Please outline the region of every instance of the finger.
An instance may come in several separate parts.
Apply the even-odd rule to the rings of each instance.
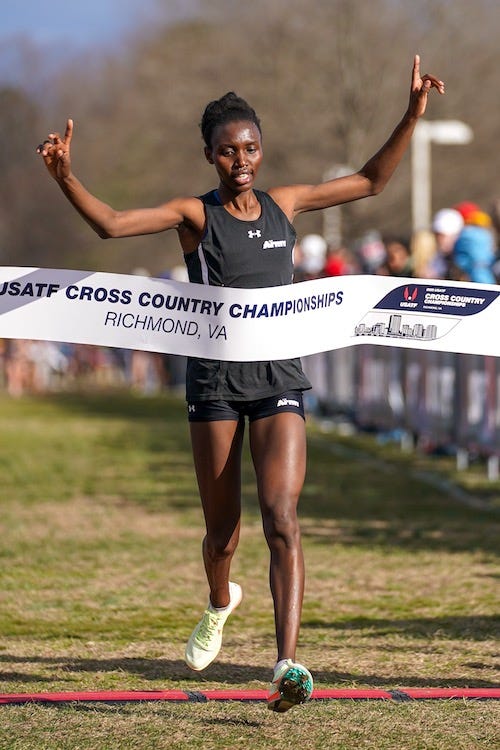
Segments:
[[[70,118],[68,118],[66,126],[65,134],[64,139],[65,142],[68,146],[71,142],[71,141],[73,133],[73,120]]]
[[[444,82],[438,79],[435,79],[433,76],[431,79],[430,78],[432,87],[436,88],[440,94],[444,94],[445,92],[445,86]]]
[[[429,74],[425,74],[422,78],[425,86],[428,91],[431,88],[436,88],[441,94],[445,94],[445,85],[443,81],[434,76]]]
[[[46,139],[42,142],[42,143],[38,145],[36,151],[44,156],[48,155],[48,146],[52,146],[53,142],[50,137]]]
[[[420,57],[417,53],[414,58],[413,68],[412,73],[412,88],[416,88],[420,79]]]
[[[64,137],[62,139],[59,132],[49,134],[49,137],[55,145],[63,143],[69,145],[71,141],[73,132],[73,120],[68,118],[66,125]]]

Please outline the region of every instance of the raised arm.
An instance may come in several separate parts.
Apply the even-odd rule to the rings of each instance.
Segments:
[[[409,145],[416,123],[426,110],[428,95],[431,89],[435,88],[440,94],[444,94],[444,83],[433,75],[427,74],[420,76],[420,58],[416,54],[413,65],[409,103],[405,114],[381,149],[356,173],[315,185],[296,185],[273,189],[268,191],[292,220],[298,213],[326,208],[380,193],[387,184]]]
[[[37,152],[41,155],[48,170],[72,205],[101,238],[116,238],[154,233],[186,225],[196,233],[202,231],[204,218],[200,203],[194,198],[176,198],[157,207],[126,210],[116,210],[90,193],[73,174],[71,164],[71,144],[74,126],[72,120],[68,119],[64,136],[52,132],[45,141],[37,147]]]

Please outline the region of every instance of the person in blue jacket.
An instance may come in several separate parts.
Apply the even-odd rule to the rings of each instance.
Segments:
[[[455,243],[452,255],[454,265],[464,274],[465,280],[480,283],[497,283],[494,271],[494,266],[496,259],[496,251],[491,219],[484,211],[476,210],[467,216],[466,222]]]

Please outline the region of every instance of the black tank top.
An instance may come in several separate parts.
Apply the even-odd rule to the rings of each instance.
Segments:
[[[219,201],[217,190],[199,197],[204,204],[206,217],[206,232],[197,250],[185,256],[190,282],[244,288],[259,288],[285,285],[293,282],[293,252],[296,236],[295,230],[281,209],[267,193],[255,190],[255,194],[261,206],[260,217],[253,221],[243,221],[232,216]],[[270,396],[292,389],[305,390],[312,387],[301,369],[300,359],[252,362],[228,362],[195,358],[189,358],[187,365],[186,396],[188,401],[205,400],[228,400],[251,401]]]

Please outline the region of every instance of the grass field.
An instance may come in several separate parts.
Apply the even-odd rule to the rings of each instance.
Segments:
[[[2,494],[0,561],[0,693],[99,690],[144,690],[228,688],[266,688],[275,654],[271,600],[267,582],[267,560],[249,460],[245,461],[243,533],[232,576],[244,586],[244,602],[226,625],[223,649],[217,661],[201,674],[192,673],[183,662],[184,645],[207,600],[200,551],[203,530],[182,401],[167,397],[143,399],[116,392],[16,400],[0,398],[0,475]],[[308,479],[300,506],[307,567],[307,585],[298,658],[311,668],[318,688],[499,687],[499,484],[489,483],[474,469],[460,478],[466,490],[481,501],[481,507],[467,507],[427,475],[457,482],[452,463],[402,453],[366,437],[342,438],[310,423]],[[335,748],[341,750],[493,750],[500,745],[500,702],[492,701],[345,702],[312,702],[281,716],[269,713],[263,703],[193,703],[81,704],[0,706],[0,750],[81,750],[189,748]]]

